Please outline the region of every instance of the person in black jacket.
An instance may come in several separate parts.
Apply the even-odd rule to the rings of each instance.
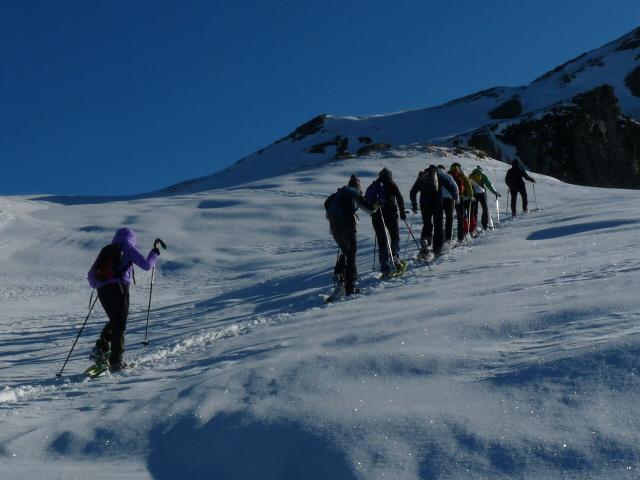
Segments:
[[[399,267],[400,243],[399,218],[405,221],[406,217],[403,196],[393,179],[391,170],[384,168],[379,173],[377,179],[366,189],[365,198],[371,203],[377,203],[380,207],[372,216],[372,223],[377,238],[380,265],[382,274],[388,274]]]
[[[524,169],[522,168],[518,159],[514,159],[512,162],[512,167],[507,172],[505,178],[505,182],[511,194],[511,209],[513,218],[517,215],[516,206],[517,194],[520,193],[522,201],[522,208],[524,213],[528,213],[528,200],[525,179],[535,184],[535,179],[528,175]]]
[[[413,213],[417,213],[417,205],[416,196],[419,191],[420,195],[420,208],[423,220],[423,226],[421,236],[421,255],[426,256],[428,252],[428,246],[433,244],[433,253],[438,256],[441,252],[443,243],[443,210],[442,195],[440,189],[440,183],[447,189],[454,201],[457,201],[459,193],[454,182],[446,175],[438,173],[435,165],[431,165],[424,171],[420,172],[410,192]]]
[[[355,174],[350,177],[348,185],[340,188],[325,200],[324,205],[326,212],[326,217],[329,221],[331,233],[341,252],[334,268],[334,276],[344,283],[345,295],[351,295],[356,291],[355,286],[357,275],[356,257],[357,251],[357,238],[356,234],[357,220],[356,212],[359,208],[370,214],[376,210],[376,206],[370,204],[362,195],[359,178]]]

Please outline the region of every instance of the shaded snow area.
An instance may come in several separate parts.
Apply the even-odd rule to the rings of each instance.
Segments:
[[[181,195],[96,203],[80,199],[52,203],[20,197],[0,197],[0,479],[287,479],[640,478],[640,434],[638,426],[640,316],[637,295],[640,278],[639,192],[575,187],[538,174],[535,195],[529,183],[532,213],[505,220],[505,164],[439,149],[397,149],[387,155],[338,162],[226,188]],[[331,272],[337,251],[324,217],[323,200],[356,171],[366,186],[383,166],[390,167],[406,199],[418,171],[431,163],[450,163],[459,160],[468,172],[479,163],[502,194],[500,227],[446,253],[428,267],[412,261],[403,277],[383,282],[372,270],[373,230],[367,214],[360,214],[359,255],[361,295],[326,306],[320,297],[332,290]],[[101,307],[89,320],[61,380],[56,377],[87,313],[90,292],[84,276],[98,251],[121,225],[133,228],[145,252],[159,236],[169,245],[159,260],[149,328],[150,346],[142,348],[151,275],[138,269],[128,326],[126,357],[136,368],[95,380],[83,379],[90,349],[106,319]],[[415,256],[416,246],[409,241],[406,255]]]

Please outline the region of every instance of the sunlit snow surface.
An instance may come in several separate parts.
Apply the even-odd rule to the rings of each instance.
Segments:
[[[437,150],[403,149],[382,157],[348,160],[220,189],[180,195],[98,203],[84,198],[54,203],[22,197],[0,197],[0,478],[243,479],[632,478],[640,476],[638,349],[640,325],[637,293],[640,286],[639,192],[570,186],[538,174],[535,194],[528,184],[533,213],[505,221],[505,164]],[[372,271],[373,231],[368,216],[360,214],[358,259],[363,293],[349,300],[325,306],[320,296],[331,291],[330,272],[337,252],[321,207],[324,199],[356,171],[367,185],[384,165],[391,168],[406,200],[417,171],[430,164],[461,161],[467,172],[480,163],[503,195],[500,228],[446,253],[431,268],[414,263],[403,277],[382,283]],[[97,252],[119,226],[133,227],[144,250],[159,236],[170,246],[161,256],[153,293],[149,347],[142,348],[150,275],[138,269],[127,333],[127,358],[137,368],[91,382],[82,377],[90,349],[106,319],[100,307],[90,319],[61,380],[56,377],[87,312],[90,292],[84,277]],[[407,252],[411,258],[417,249],[409,240]]]

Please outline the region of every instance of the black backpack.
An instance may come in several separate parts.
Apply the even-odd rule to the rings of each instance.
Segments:
[[[120,267],[122,262],[123,254],[122,243],[112,243],[102,248],[91,268],[94,273],[95,279],[99,282],[103,282],[121,278],[122,274],[129,268],[130,264],[126,265],[121,269]]]
[[[386,206],[388,203],[388,198],[382,181],[376,180],[368,187],[365,193],[365,197],[369,203],[373,204],[377,204],[381,206]]]
[[[345,218],[353,214],[355,210],[352,196],[346,191],[346,187],[342,187],[332,194],[325,200],[324,205],[326,212],[327,219],[336,218]]]

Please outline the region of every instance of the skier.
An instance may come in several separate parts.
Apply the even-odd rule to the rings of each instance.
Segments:
[[[399,257],[400,253],[400,236],[398,220],[398,211],[401,220],[406,220],[403,197],[397,185],[393,179],[391,170],[384,168],[379,172],[377,179],[366,189],[365,197],[370,204],[378,204],[380,207],[371,217],[379,248],[379,258],[382,275],[388,275],[394,270],[401,268]]]
[[[438,178],[444,180],[439,182],[439,189],[442,197],[443,209],[445,217],[445,225],[444,238],[445,242],[449,242],[452,240],[453,218],[454,206],[459,199],[458,187],[453,177],[447,173],[445,167],[442,165],[438,165],[437,170]],[[452,196],[448,189],[444,187],[444,183],[448,183],[454,187],[456,195]]]
[[[449,173],[454,179],[458,187],[460,197],[460,201],[457,205],[456,209],[457,223],[457,236],[458,242],[462,242],[465,236],[468,232],[469,225],[467,220],[469,209],[473,200],[473,188],[468,178],[465,174],[460,163],[454,162],[451,166]]]
[[[528,213],[528,203],[527,192],[525,183],[525,179],[535,184],[535,179],[528,175],[524,169],[522,168],[518,159],[514,159],[512,162],[512,166],[507,172],[505,178],[505,182],[511,194],[511,209],[513,218],[517,215],[516,206],[517,194],[520,193],[522,200],[522,208],[524,213]]]
[[[483,230],[487,230],[489,222],[489,211],[487,201],[486,188],[495,195],[496,199],[502,196],[497,192],[489,179],[484,172],[481,166],[477,166],[468,177],[473,182],[474,192],[474,197],[476,201],[472,207],[471,214],[471,231],[476,233],[477,223],[478,204],[482,205],[481,223]]]
[[[356,211],[360,208],[367,213],[372,214],[378,207],[371,204],[362,196],[359,178],[353,173],[350,178],[347,186],[342,187],[328,197],[324,203],[326,217],[329,221],[331,233],[335,241],[340,248],[341,253],[338,257],[334,270],[334,276],[343,281],[345,294],[350,295],[359,291],[354,287],[357,276],[356,256],[357,252],[357,238],[356,234],[357,222]]]
[[[137,249],[134,231],[128,228],[120,228],[116,232],[111,244],[103,249],[89,271],[87,276],[90,286],[97,289],[98,297],[109,319],[102,331],[89,357],[98,364],[104,364],[108,362],[109,370],[113,372],[127,367],[122,357],[124,350],[126,324],[129,310],[129,285],[134,278],[133,263],[146,271],[155,266],[161,251],[155,245],[146,257]]]
[[[438,255],[442,252],[443,238],[443,227],[442,223],[443,213],[443,209],[442,196],[440,192],[440,183],[444,186],[455,200],[458,198],[458,192],[454,185],[449,183],[448,179],[443,176],[438,175],[436,165],[430,165],[425,171],[419,172],[418,176],[410,192],[413,213],[417,213],[417,205],[416,196],[419,191],[420,195],[420,206],[423,222],[423,226],[421,236],[421,248],[420,255],[425,258],[428,254],[428,247],[432,245],[434,255]]]

